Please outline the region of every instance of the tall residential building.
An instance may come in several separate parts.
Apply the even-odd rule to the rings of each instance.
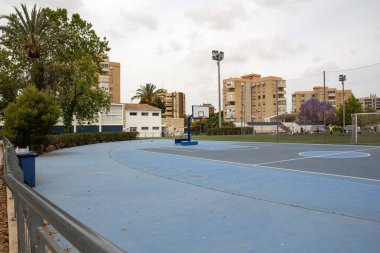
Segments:
[[[279,77],[272,76],[262,77],[258,74],[250,74],[248,75],[244,75],[239,78],[229,78],[223,80],[223,104],[224,120],[227,122],[239,123],[256,122],[263,122],[267,119],[277,115],[277,100],[278,102],[278,115],[286,113],[286,100],[285,95],[286,81]]]
[[[159,95],[163,97],[165,101],[166,111],[163,115],[164,117],[169,118],[185,118],[186,113],[185,102],[185,94],[181,92],[169,92],[168,93],[166,89],[159,89],[158,91]]]
[[[99,77],[99,86],[101,89],[109,94],[111,99],[111,103],[120,103],[120,63],[115,62],[111,62],[107,60],[107,61],[101,63],[101,69],[103,72]]]
[[[301,104],[302,104],[311,98],[315,98],[322,102],[323,100],[324,102],[324,90],[323,86],[314,86],[312,91],[297,91],[292,94],[292,113],[299,113],[300,111]],[[338,90],[335,88],[330,88],[326,86],[327,95],[326,96],[326,101],[334,107],[337,108],[341,106],[342,105],[343,95],[343,90]],[[352,90],[347,89],[349,90],[345,90],[345,100],[349,99],[352,95]]]
[[[380,97],[377,97],[376,94],[370,94],[370,96],[368,97],[360,98],[358,99],[359,101],[362,105],[363,110],[370,108],[377,109],[375,110],[380,111]]]

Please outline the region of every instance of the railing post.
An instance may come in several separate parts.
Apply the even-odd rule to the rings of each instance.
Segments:
[[[45,245],[44,245],[42,240],[39,240],[39,234],[37,228],[43,225],[43,220],[35,211],[31,210],[30,209],[29,216],[30,220],[29,221],[29,227],[28,225],[29,231],[31,249],[31,253],[44,253]]]
[[[19,253],[29,253],[26,251],[25,238],[25,231],[24,212],[24,204],[21,202],[23,202],[19,196],[17,196],[15,197],[16,207],[17,229],[18,241],[18,247]]]

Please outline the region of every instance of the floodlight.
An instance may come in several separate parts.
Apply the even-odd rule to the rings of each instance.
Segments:
[[[214,60],[218,60],[218,51],[214,50],[212,52],[212,59]]]

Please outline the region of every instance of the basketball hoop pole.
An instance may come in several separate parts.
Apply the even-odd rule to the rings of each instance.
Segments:
[[[191,141],[191,126],[190,128],[191,119],[193,116],[194,115],[190,115],[188,118],[187,126],[188,130],[188,141]]]

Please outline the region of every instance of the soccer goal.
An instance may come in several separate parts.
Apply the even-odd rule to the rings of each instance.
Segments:
[[[380,144],[380,111],[375,113],[360,113],[352,114],[352,126],[346,126],[346,132],[352,132],[352,143],[373,144]]]

